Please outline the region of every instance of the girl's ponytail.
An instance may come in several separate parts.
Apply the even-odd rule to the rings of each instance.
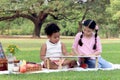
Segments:
[[[83,30],[82,33],[78,42],[78,43],[81,47],[83,44],[82,40],[83,36]]]
[[[93,47],[94,51],[97,47],[96,45],[97,43],[97,34],[98,36],[97,32],[98,34],[98,29],[96,29],[95,32],[95,43]]]

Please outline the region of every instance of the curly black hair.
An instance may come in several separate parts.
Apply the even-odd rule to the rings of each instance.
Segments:
[[[45,32],[45,34],[50,36],[54,33],[61,31],[60,30],[59,26],[55,23],[50,23],[49,25],[48,23],[44,30]]]

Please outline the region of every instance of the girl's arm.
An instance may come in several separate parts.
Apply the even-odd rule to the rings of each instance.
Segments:
[[[43,44],[40,51],[40,59],[44,61],[45,60],[46,50],[46,44]]]
[[[80,32],[76,34],[72,47],[72,50],[75,56],[76,55],[83,56],[84,54],[79,53],[77,49],[79,45],[78,43],[80,38],[80,35],[83,33]]]
[[[76,49],[72,48],[73,55],[77,55],[78,53],[78,51]]]
[[[102,47],[99,35],[97,38],[97,46],[96,51],[92,54],[90,55],[94,56],[97,56],[101,54],[102,52]]]
[[[97,50],[95,53],[87,55],[90,56],[98,56],[102,53],[101,52],[97,52]]]
[[[73,55],[85,56],[83,55],[85,54],[80,54],[76,49],[72,48],[72,50],[74,54]]]
[[[93,54],[97,56],[101,54],[101,53],[96,51],[96,52]]]
[[[61,45],[62,49],[62,54],[64,55],[68,55],[65,44],[61,42],[62,47]]]

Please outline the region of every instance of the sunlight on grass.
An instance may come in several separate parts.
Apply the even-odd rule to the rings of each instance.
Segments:
[[[59,72],[55,73],[55,72],[51,73],[47,73],[31,74],[27,74],[13,75],[15,74],[9,75],[0,75],[0,78],[3,80],[119,80],[120,70],[104,71],[98,70],[100,71],[91,71],[83,72],[85,71],[77,72],[73,71],[65,72]],[[40,62],[41,61],[39,55],[40,57],[40,48],[42,44],[47,40],[45,39],[0,39],[1,44],[2,43],[4,51],[5,51],[5,54],[7,54],[6,51],[7,46],[10,44],[14,44],[18,45],[19,49],[20,47],[21,52],[17,54],[15,54],[16,58],[19,60],[23,60],[23,59],[27,61],[38,62]],[[107,60],[113,63],[120,64],[120,39],[103,39],[101,40],[102,46],[102,48],[103,50],[101,55]],[[65,43],[68,51],[69,53],[71,50],[72,44],[74,40],[75,39],[61,39],[61,41]]]
[[[101,39],[101,43],[120,43],[120,39]]]

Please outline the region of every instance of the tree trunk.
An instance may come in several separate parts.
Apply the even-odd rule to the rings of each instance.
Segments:
[[[79,26],[78,31],[82,31],[82,22],[86,17],[87,13],[89,9],[87,5],[86,7],[87,7],[85,11],[81,20],[82,21],[79,21],[78,25],[79,23]]]
[[[82,32],[82,22],[80,22],[82,21],[78,22],[79,26],[78,31],[79,33],[79,31]]]
[[[38,16],[37,19],[34,20],[34,26],[35,24],[33,35],[33,37],[38,37],[39,38],[40,37],[40,33],[41,31],[42,25],[47,17],[48,15],[49,14],[42,12],[44,11],[41,11]]]
[[[38,22],[37,24],[37,22],[33,24],[35,25],[33,33],[33,37],[40,37],[41,28],[42,26],[42,22]]]
[[[105,38],[109,38],[109,32],[110,34],[108,27],[109,26],[104,26],[104,29],[109,31],[105,31]]]
[[[109,34],[106,30],[105,35],[106,36],[104,37],[109,38]]]

